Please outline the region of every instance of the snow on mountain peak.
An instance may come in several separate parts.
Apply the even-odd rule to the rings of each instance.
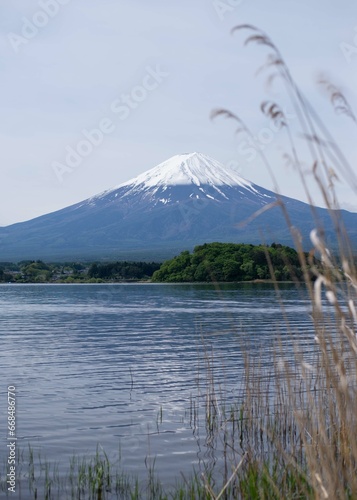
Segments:
[[[127,186],[147,188],[153,188],[182,185],[194,185],[199,186],[203,185],[220,186],[240,186],[245,188],[252,189],[252,184],[240,177],[235,171],[230,169],[213,159],[201,153],[194,152],[176,155],[138,176],[120,185],[116,188]]]
[[[171,196],[172,190],[176,187],[185,187],[192,188],[191,193],[186,193],[189,198],[208,198],[215,200],[229,199],[229,188],[239,188],[240,193],[261,195],[254,185],[241,177],[233,170],[206,155],[196,152],[176,155],[161,163],[155,167],[111,189],[105,191],[89,199],[88,202],[93,204],[111,194],[116,198],[128,197],[141,193],[147,195],[156,203],[166,204],[174,202],[177,198]],[[125,193],[119,193],[124,187]]]

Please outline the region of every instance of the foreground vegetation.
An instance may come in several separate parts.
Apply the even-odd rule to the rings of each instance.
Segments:
[[[215,380],[212,368],[214,359],[207,351],[205,357],[203,398],[192,398],[187,407],[193,434],[200,436],[200,445],[206,449],[205,457],[214,457],[214,460],[203,458],[190,475],[177,474],[177,481],[171,484],[155,470],[155,460],[145,458],[146,471],[138,478],[125,469],[125,457],[111,461],[101,447],[92,457],[73,457],[64,471],[31,448],[20,450],[17,461],[17,499],[77,499],[100,500],[109,499],[136,500],[146,499],[155,500],[311,499],[321,498],[342,499],[356,499],[357,488],[356,463],[356,411],[356,386],[340,378],[346,368],[349,378],[356,380],[356,352],[346,352],[344,363],[340,368],[331,361],[339,352],[339,338],[330,338],[328,344],[316,343],[316,348],[305,359],[297,353],[295,366],[285,363],[283,350],[278,347],[269,365],[259,366],[254,352],[254,360],[247,357],[239,396],[233,402],[220,388],[220,381]],[[0,472],[0,492],[6,495],[6,463]],[[332,471],[339,473],[331,476]]]

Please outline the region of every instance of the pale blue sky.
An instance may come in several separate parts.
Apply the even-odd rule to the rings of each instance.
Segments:
[[[315,83],[318,75],[324,73],[343,89],[357,112],[357,5],[355,0],[179,0],[41,0],[13,0],[1,5],[0,31],[1,111],[0,142],[2,177],[2,195],[0,199],[0,225],[22,221],[75,203],[120,183],[179,153],[200,151],[238,170],[242,176],[267,188],[272,188],[272,181],[260,162],[242,153],[241,139],[234,136],[234,124],[222,120],[210,121],[209,116],[212,109],[219,106],[228,107],[246,120],[255,135],[270,125],[258,109],[262,99],[282,99],[288,113],[293,114],[277,86],[267,91],[263,76],[253,76],[258,66],[264,62],[267,50],[252,46],[244,47],[244,33],[231,36],[230,29],[237,24],[250,23],[264,29],[280,48],[296,80],[329,125],[352,164],[356,162],[356,127],[344,116],[336,116]],[[284,142],[281,134],[276,133],[265,149],[272,160],[282,193],[303,200],[303,192],[293,172],[285,166],[282,157]],[[65,165],[69,147],[75,150],[84,138],[83,132],[98,128],[106,120],[106,132],[97,146],[76,166],[59,173],[59,164]],[[357,209],[356,195],[341,185],[341,196],[348,207]],[[125,105],[125,96],[133,93],[136,99]],[[127,106],[127,112],[114,112],[120,105]]]

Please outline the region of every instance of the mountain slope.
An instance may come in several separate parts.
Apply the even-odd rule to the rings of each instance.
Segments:
[[[275,207],[264,212],[244,226],[239,226],[257,211],[276,200],[275,194],[249,182],[214,160],[200,153],[192,153],[175,156],[135,178],[77,204],[23,223],[16,224],[0,229],[0,260],[32,258],[57,259],[130,258],[134,252],[143,256],[157,254],[169,257],[181,250],[206,242],[221,241],[257,243],[274,241],[291,245],[291,237],[280,207]],[[309,247],[309,233],[315,225],[308,205],[293,199],[282,197],[292,222],[303,234],[305,246]],[[327,210],[315,209],[321,225],[325,227],[328,239],[333,243],[333,230]],[[351,228],[352,241],[357,242],[357,215],[342,211],[346,226]]]

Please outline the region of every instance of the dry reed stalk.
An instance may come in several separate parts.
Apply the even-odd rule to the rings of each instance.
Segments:
[[[278,194],[277,202],[266,208],[271,208],[277,204],[281,207],[297,250],[311,304],[316,343],[313,364],[303,356],[287,321],[286,327],[295,345],[294,366],[288,366],[281,344],[276,346],[273,402],[264,394],[261,382],[263,374],[257,374],[255,366],[248,361],[245,368],[246,388],[244,411],[246,421],[241,430],[241,448],[247,451],[246,467],[239,470],[237,481],[244,481],[244,474],[249,474],[249,466],[257,466],[256,480],[263,471],[266,461],[277,459],[281,465],[288,464],[301,479],[300,489],[309,497],[337,499],[357,497],[357,277],[354,253],[341,217],[335,187],[336,178],[343,178],[357,191],[357,180],[355,174],[322,122],[296,84],[279,50],[265,33],[252,25],[240,25],[232,31],[249,30],[245,44],[256,43],[269,50],[266,64],[258,70],[273,70],[268,77],[268,84],[279,76],[284,83],[297,117],[309,152],[312,177],[323,198],[335,231],[335,253],[331,252],[324,239],[324,231],[313,204],[312,187],[306,180],[302,159],[292,132],[279,104],[265,101],[261,106],[262,112],[286,131],[290,150],[286,155],[291,159],[311,206],[311,214],[317,227],[311,234],[310,258],[306,260],[299,231],[292,226],[287,208]],[[355,114],[341,91],[324,80],[320,83],[326,88],[335,110],[346,115],[356,122]],[[240,116],[220,108],[212,113],[212,117],[223,116],[238,122],[238,131],[254,137]],[[274,171],[263,151],[258,151],[271,176],[278,192]],[[275,279],[273,266],[267,253],[268,264],[277,292],[279,286]],[[279,480],[269,470],[269,478],[278,488]],[[268,412],[268,418],[264,418],[264,412]]]

